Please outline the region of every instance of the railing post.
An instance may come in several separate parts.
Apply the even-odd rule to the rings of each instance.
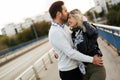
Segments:
[[[6,62],[8,60],[7,57],[8,55],[6,53],[5,58]]]
[[[22,80],[21,76],[19,79]]]
[[[35,76],[36,80],[40,80],[39,74],[38,73],[34,66],[32,68],[35,74]]]
[[[52,59],[49,53],[48,55],[51,65],[53,63]]]
[[[120,50],[117,50],[119,57],[120,55]]]
[[[42,59],[42,60],[45,70],[47,70],[47,69],[44,59]]]

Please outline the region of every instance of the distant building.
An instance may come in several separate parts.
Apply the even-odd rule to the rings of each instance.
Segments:
[[[2,35],[6,35],[6,31],[5,28],[3,28],[1,29]]]
[[[1,29],[2,33],[2,35],[12,36],[13,35],[17,34],[21,32],[25,29],[30,27],[33,23],[32,20],[28,19],[30,20],[27,19],[27,21],[26,19],[24,23],[17,24],[11,23],[4,26],[5,27]]]
[[[5,35],[10,36],[18,33],[14,23],[11,23],[6,25],[5,26],[3,29],[2,27],[2,34]]]
[[[106,0],[106,2],[108,5],[112,5],[120,3],[120,0]]]
[[[19,33],[20,31],[21,33],[24,29],[28,28],[35,22],[39,22],[44,20],[47,21],[52,21],[51,16],[50,18],[49,12],[46,12],[42,15],[36,16],[34,19],[30,18],[25,19],[25,22],[23,23],[16,24],[12,23],[5,25],[4,28],[1,29],[3,35],[11,36]],[[33,22],[33,21],[34,21],[34,22]]]
[[[94,0],[95,4],[95,6],[94,10],[98,13],[99,13],[103,10],[106,12],[104,13],[108,13],[107,5],[108,3],[108,7],[109,6],[120,3],[120,0]]]
[[[44,20],[48,21],[52,21],[52,20],[48,11],[46,11],[43,16],[44,16]]]
[[[33,24],[33,20],[31,19],[26,19],[24,23],[22,23],[22,28],[24,29],[28,28]]]
[[[108,14],[107,4],[106,6],[106,1],[104,0],[94,0],[95,4],[95,8],[96,12],[100,13],[100,11],[101,13],[103,9],[104,10],[106,14],[107,12]]]
[[[23,31],[22,23],[19,23],[18,25],[17,23],[15,27],[18,33]]]
[[[52,21],[52,20],[50,16],[48,11],[47,11],[42,15],[40,15],[36,16],[35,21],[35,22],[39,22],[44,20],[47,21]]]

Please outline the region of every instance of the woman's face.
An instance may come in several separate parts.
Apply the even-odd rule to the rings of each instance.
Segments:
[[[72,28],[76,28],[77,26],[77,22],[75,18],[70,14],[69,13],[68,22],[69,26]]]

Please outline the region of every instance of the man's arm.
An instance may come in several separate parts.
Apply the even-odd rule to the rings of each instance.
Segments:
[[[68,41],[67,40],[63,32],[61,31],[62,32],[56,31],[53,33],[52,34],[52,35],[50,39],[51,39],[52,45],[62,51],[70,58],[78,61],[87,62],[93,63],[97,64],[101,62],[102,60],[98,58],[94,58],[93,60],[93,57],[88,56],[81,53],[72,48]]]

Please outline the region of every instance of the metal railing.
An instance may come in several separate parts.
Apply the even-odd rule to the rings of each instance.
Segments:
[[[120,27],[114,26],[105,25],[101,24],[93,24],[95,25],[101,30],[111,33],[117,36],[120,36]]]
[[[14,51],[18,50],[29,45],[33,43],[44,39],[48,37],[46,36],[42,36],[42,37],[29,41],[18,45],[4,50],[0,51],[0,56],[5,56],[5,55],[14,53]]]
[[[46,71],[47,69],[46,63],[48,63],[48,61],[52,64],[53,63],[52,59],[53,55],[52,53],[52,49],[51,49],[46,53],[44,54],[46,55],[44,55],[31,66],[27,69],[14,80],[34,80],[32,79],[40,80],[39,72],[43,67]]]
[[[113,26],[98,24],[94,24],[96,27],[97,25],[98,31],[101,37],[105,39],[108,43],[109,44],[110,44],[116,48],[117,49],[119,56],[120,54],[120,27]]]
[[[14,58],[18,58],[17,57],[26,53],[39,46],[47,42],[48,40],[48,38],[45,38],[45,39],[32,44],[21,49],[18,49],[20,50],[13,53],[10,53],[3,56],[0,56],[0,66],[9,61],[13,60]],[[36,45],[36,43],[37,43],[37,44]],[[35,45],[34,46],[34,44],[35,44]]]

